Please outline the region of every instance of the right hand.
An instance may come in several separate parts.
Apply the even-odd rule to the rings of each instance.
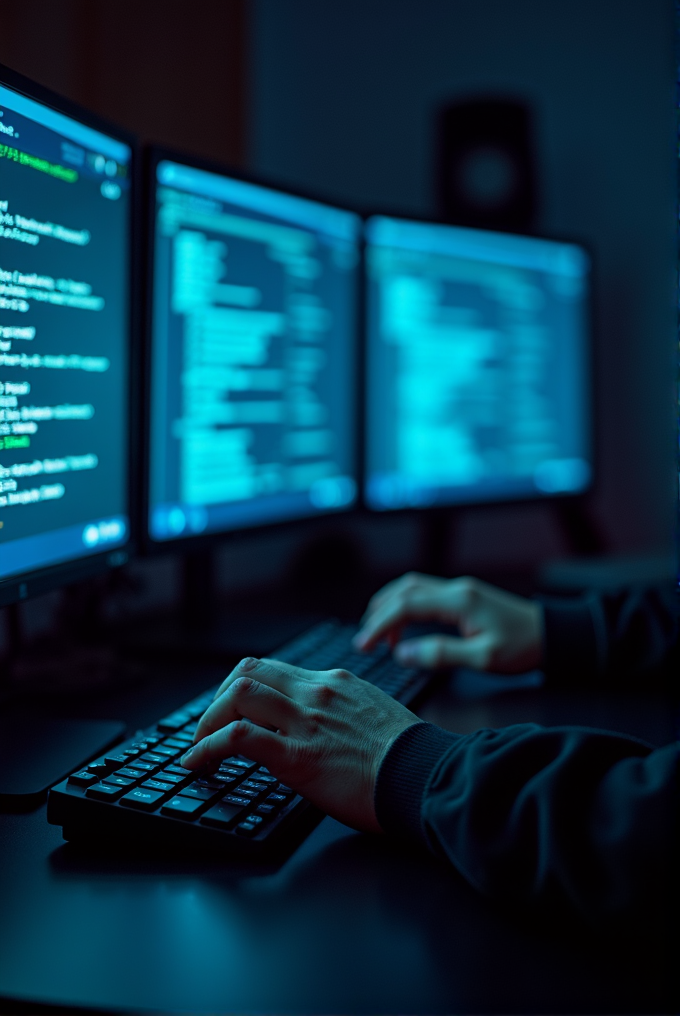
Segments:
[[[371,599],[354,642],[356,648],[369,652],[379,641],[387,641],[394,649],[395,658],[405,666],[432,669],[438,669],[461,665],[484,671],[519,673],[541,666],[543,651],[543,616],[540,604],[506,592],[474,578],[441,579],[416,573],[410,573],[388,584]],[[459,627],[460,636],[434,635],[400,641],[402,629],[407,623],[434,620]]]

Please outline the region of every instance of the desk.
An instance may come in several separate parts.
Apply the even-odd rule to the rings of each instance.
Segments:
[[[608,945],[600,939],[521,922],[479,897],[457,874],[440,863],[389,839],[358,834],[327,817],[278,871],[195,860],[143,862],[97,858],[62,842],[59,829],[46,825],[44,806],[29,815],[0,815],[0,995],[5,999],[113,1010],[266,1013],[586,1013],[660,1011],[664,962],[655,947]],[[462,702],[444,685],[424,701],[422,716],[461,731],[522,720],[614,726],[662,744],[673,738],[665,704],[652,699],[555,694],[532,689]],[[141,727],[215,680],[215,673],[167,673],[81,706],[83,713],[124,719]],[[6,1000],[3,1011],[16,1011],[16,1005]]]

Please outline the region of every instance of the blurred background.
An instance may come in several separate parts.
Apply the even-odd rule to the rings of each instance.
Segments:
[[[536,231],[586,242],[595,256],[595,386],[597,482],[586,509],[606,560],[588,574],[632,580],[668,574],[673,552],[674,500],[674,376],[676,241],[675,82],[673,0],[571,0],[567,5],[535,0],[221,0],[117,0],[0,0],[0,61],[136,132],[143,141],[160,141],[353,207],[424,216],[437,215],[437,114],[444,104],[483,96],[508,97],[527,104],[533,119],[537,184]],[[544,575],[575,554],[548,505],[475,507],[461,512],[451,533],[445,570],[492,577]],[[223,593],[237,593],[284,580],[309,535],[300,528],[228,539],[219,554],[218,579]],[[360,558],[377,575],[397,574],[418,564],[418,533],[415,521],[403,518],[328,520],[320,525],[353,540]],[[170,557],[132,565],[127,610],[162,605],[178,595],[178,562]],[[28,632],[48,625],[56,594],[22,606]]]

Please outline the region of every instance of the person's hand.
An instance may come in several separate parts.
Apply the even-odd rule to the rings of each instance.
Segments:
[[[236,753],[264,764],[279,780],[290,786],[332,816],[358,829],[380,832],[374,806],[374,790],[379,767],[391,744],[402,731],[419,720],[413,713],[380,690],[342,669],[316,673],[273,660],[244,659],[225,681],[198,724],[192,749],[182,757],[181,764],[191,769],[200,769]]]
[[[461,665],[481,670],[509,673],[519,673],[539,666],[542,660],[543,618],[540,604],[508,593],[474,578],[442,579],[414,573],[410,573],[387,585],[372,598],[362,621],[362,628],[355,638],[355,647],[367,652],[383,639],[393,647],[395,658],[405,666],[435,669]],[[400,641],[402,630],[409,622],[434,620],[459,627],[460,636],[434,635]]]

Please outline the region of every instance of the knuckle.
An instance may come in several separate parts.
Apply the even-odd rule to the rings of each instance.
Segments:
[[[230,724],[229,729],[229,735],[232,742],[242,741],[247,735],[249,729],[249,725],[247,721],[240,719]]]
[[[313,701],[315,706],[323,708],[328,706],[334,699],[336,695],[336,689],[327,681],[323,681],[315,684],[313,695]]]
[[[465,602],[471,602],[476,595],[478,590],[477,582],[473,577],[465,576],[456,580],[457,590],[461,598]]]

